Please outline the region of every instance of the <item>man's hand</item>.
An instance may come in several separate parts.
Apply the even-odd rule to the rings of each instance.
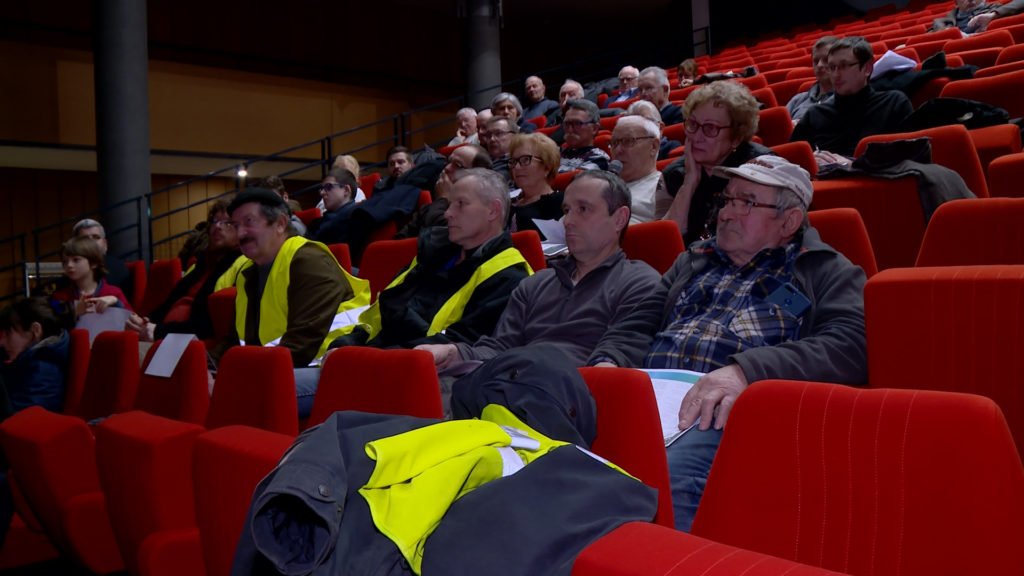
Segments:
[[[700,420],[698,428],[706,431],[713,423],[716,430],[723,428],[735,401],[739,395],[749,384],[738,364],[731,364],[703,375],[683,398],[679,411],[679,429],[683,430],[691,426],[698,416]]]
[[[418,350],[425,350],[432,353],[436,367],[440,372],[459,359],[459,353],[455,344],[422,344],[415,347]]]
[[[974,33],[983,31],[987,29],[987,27],[996,16],[996,12],[986,12],[973,17],[969,21],[967,27],[968,31]]]
[[[90,298],[85,301],[98,313],[103,313],[107,308],[116,306],[119,300],[114,296],[104,296],[100,297]]]

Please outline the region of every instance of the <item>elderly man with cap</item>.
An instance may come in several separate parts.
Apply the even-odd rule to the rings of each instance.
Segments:
[[[230,222],[237,232],[239,247],[243,255],[218,283],[218,289],[232,285],[237,288],[234,331],[221,349],[236,343],[259,346],[274,345],[288,348],[296,371],[296,385],[300,416],[309,415],[319,376],[319,369],[306,367],[324,355],[330,341],[352,329],[335,324],[335,317],[353,309],[369,305],[369,283],[346,273],[326,246],[297,235],[289,223],[289,208],[281,197],[269,189],[250,188],[237,195],[228,207]]]
[[[689,246],[663,278],[659,289],[634,313],[633,324],[622,327],[652,340],[643,366],[656,369],[685,369],[705,373],[683,399],[679,412],[679,429],[698,424],[667,448],[677,529],[689,530],[732,405],[751,382],[774,378],[859,384],[866,383],[866,350],[863,307],[864,272],[821,240],[816,230],[808,226],[806,214],[813,193],[807,171],[776,156],[762,156],[736,168],[715,168],[715,174],[730,179],[718,202],[717,235]]]

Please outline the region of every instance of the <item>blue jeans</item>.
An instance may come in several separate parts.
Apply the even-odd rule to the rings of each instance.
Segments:
[[[722,431],[711,429],[703,431],[694,428],[676,440],[667,450],[667,455],[675,524],[678,530],[689,532],[705,487],[709,471],[722,436]]]
[[[311,413],[313,402],[318,386],[321,369],[317,367],[295,368],[294,370],[298,415],[300,419],[307,418]]]

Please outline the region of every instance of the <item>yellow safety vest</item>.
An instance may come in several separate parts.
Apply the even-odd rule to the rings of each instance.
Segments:
[[[290,279],[290,266],[295,253],[306,244],[311,244],[321,249],[337,263],[335,258],[325,244],[308,240],[302,237],[294,236],[285,241],[274,260],[260,302],[260,316],[259,337],[262,344],[272,343],[281,338],[287,329],[289,303],[288,298],[288,290]],[[353,291],[353,297],[340,303],[338,307],[333,328],[329,332],[320,347],[315,358],[321,358],[329,345],[335,338],[348,333],[356,326],[355,322],[340,322],[337,316],[343,316],[346,312],[369,305],[370,297],[369,281],[351,276],[339,264],[338,266]],[[248,304],[244,276],[241,272],[254,264],[246,257],[245,262],[240,265],[237,260],[224,276],[234,271],[237,294],[235,302],[236,329],[240,338],[244,338],[246,314]]]
[[[230,267],[220,276],[215,284],[214,293],[226,288],[235,286],[241,271],[253,263],[245,255],[239,255]]]
[[[534,274],[528,263],[517,249],[510,247],[492,257],[477,268],[467,282],[446,301],[432,319],[426,334],[429,337],[441,332],[461,319],[465,308],[477,287],[491,277],[505,269],[521,263],[526,267],[528,276]],[[359,316],[359,323],[369,334],[369,339],[376,337],[381,331],[381,319],[379,307],[380,297],[378,300]],[[402,283],[405,278],[417,265],[415,257],[410,265],[386,287],[385,291]]]

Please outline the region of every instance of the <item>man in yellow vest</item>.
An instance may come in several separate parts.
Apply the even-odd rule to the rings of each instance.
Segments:
[[[246,260],[238,264],[233,286],[237,287],[235,333],[228,338],[246,345],[278,345],[290,350],[296,371],[296,384],[300,415],[308,415],[319,377],[319,370],[308,366],[323,355],[330,340],[352,329],[335,320],[347,312],[369,304],[369,282],[347,275],[326,246],[297,236],[289,221],[290,210],[284,200],[270,189],[250,188],[239,194],[228,207],[230,221],[237,231],[240,250]]]
[[[426,228],[420,234],[416,259],[380,294],[377,302],[360,317],[360,326],[332,343],[331,347],[358,345],[410,348],[420,344],[474,342],[482,336],[491,334],[515,287],[532,272],[522,255],[514,248],[509,234],[503,231],[509,212],[509,197],[505,180],[492,170],[473,168],[460,171],[448,197],[450,204],[446,212],[447,227]]]

